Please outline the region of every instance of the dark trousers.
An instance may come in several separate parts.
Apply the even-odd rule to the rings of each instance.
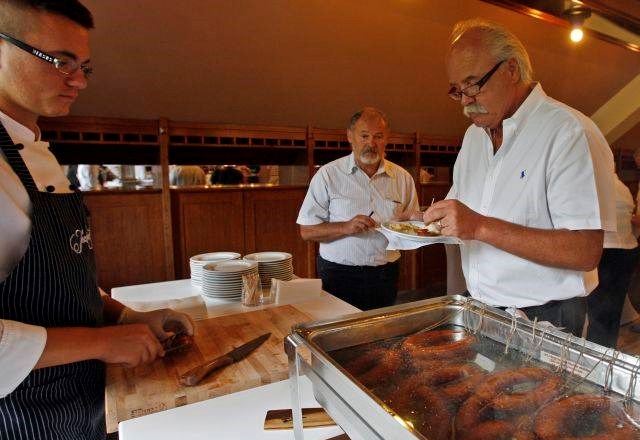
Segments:
[[[612,348],[616,348],[622,311],[632,276],[640,254],[640,247],[633,249],[604,249],[603,254],[598,267],[599,285],[588,297],[588,309],[589,325],[587,335],[587,339],[595,343]]]
[[[571,333],[576,336],[581,337],[585,321],[587,310],[587,301],[585,297],[576,297],[564,300],[553,301],[537,306],[532,306],[519,309],[532,321],[537,317],[538,322],[547,321],[567,333]],[[469,292],[465,292],[464,296],[470,296]],[[497,307],[503,310],[507,307]]]
[[[546,321],[561,329],[567,333],[571,333],[576,336],[581,337],[583,331],[587,309],[587,301],[586,297],[576,297],[558,301],[551,301],[542,305],[527,307],[521,309],[532,322],[537,317],[539,322]]]
[[[339,264],[328,261],[318,255],[317,262],[317,269],[318,275],[322,280],[323,290],[362,310],[368,310],[393,305],[396,299],[399,271],[399,265],[398,261],[380,266],[352,266]]]

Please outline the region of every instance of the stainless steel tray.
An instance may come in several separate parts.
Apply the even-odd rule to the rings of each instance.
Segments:
[[[285,340],[285,347],[289,360],[289,373],[294,413],[294,434],[296,440],[304,439],[298,391],[298,377],[304,375],[312,382],[316,399],[352,439],[426,439],[410,427],[377,397],[340,366],[330,353],[336,350],[385,339],[411,334],[424,329],[445,325],[462,326],[498,347],[489,356],[479,356],[476,362],[488,370],[501,363],[510,364],[521,362],[541,362],[551,368],[568,373],[567,387],[590,387],[598,392],[612,392],[629,402],[634,409],[640,401],[640,386],[634,386],[640,371],[640,358],[608,349],[555,329],[513,317],[501,310],[489,307],[473,299],[460,296],[446,296],[332,319],[297,325]]]

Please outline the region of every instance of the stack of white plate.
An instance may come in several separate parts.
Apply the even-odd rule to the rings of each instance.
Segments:
[[[290,281],[293,277],[292,255],[285,252],[280,252],[271,251],[267,252],[261,252],[245,255],[244,261],[257,262],[262,286],[264,288],[269,288],[271,284],[271,279],[274,278],[281,280]]]
[[[202,269],[204,265],[211,263],[226,261],[240,258],[240,254],[233,252],[213,252],[209,253],[201,254],[190,257],[190,262],[191,284],[198,287],[202,286]]]
[[[258,265],[254,262],[239,260],[231,260],[217,263],[209,263],[203,267],[202,290],[202,294],[208,297],[231,301],[240,300],[242,291],[242,276],[251,273],[258,274]]]

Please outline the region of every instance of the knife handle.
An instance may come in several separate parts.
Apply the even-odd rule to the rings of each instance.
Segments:
[[[293,428],[293,417],[291,409],[279,409],[275,410],[268,410],[265,417],[264,426],[264,430],[277,429],[289,429]],[[336,424],[323,408],[302,408],[302,413],[303,427],[305,428],[323,426],[331,426]]]
[[[179,376],[179,382],[185,386],[195,386],[205,377],[213,371],[233,363],[233,358],[225,355],[217,358],[205,364],[196,367]]]

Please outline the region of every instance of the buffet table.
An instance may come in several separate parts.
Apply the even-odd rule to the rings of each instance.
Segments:
[[[182,440],[238,439],[293,440],[293,430],[276,430],[264,431],[263,426],[266,410],[291,408],[288,380],[285,380],[170,410],[122,422],[119,426],[119,440],[174,440],[178,438]],[[344,433],[338,426],[305,429],[305,440],[325,440]],[[319,407],[312,394],[311,383],[307,380],[303,380],[301,402],[304,407]]]
[[[276,367],[255,365],[261,362],[270,362],[271,357],[264,357],[244,365],[248,380],[225,381],[211,380],[197,395],[190,389],[167,405],[150,403],[149,389],[137,389],[136,384],[153,376],[159,381],[159,390],[172,386],[169,382],[175,362],[160,360],[146,367],[133,370],[111,365],[107,370],[106,405],[107,428],[110,433],[119,428],[121,440],[156,438],[176,438],[178,433],[182,439],[217,438],[266,438],[270,439],[293,438],[293,431],[267,432],[261,429],[267,409],[290,408],[288,385],[282,359],[286,358],[281,341],[270,348],[279,352],[273,357],[280,371],[276,375],[272,370]],[[203,297],[198,288],[192,287],[189,279],[117,288],[112,289],[113,298],[137,310],[150,310],[163,307],[170,307],[190,314],[200,324],[207,322],[239,323],[242,328],[259,322],[256,317],[264,315],[269,323],[274,322],[274,338],[280,338],[289,330],[291,320],[301,316],[312,320],[325,319],[357,312],[356,308],[323,291],[311,294],[307,291],[290,292],[279,296],[274,304],[266,306],[246,307],[237,302],[230,303]],[[311,439],[324,439],[340,433],[339,427],[309,429]],[[311,391],[308,383],[304,388],[303,405],[316,406]],[[219,331],[214,338],[224,347],[224,338],[236,333],[235,329],[229,332]],[[132,401],[149,405],[132,411]],[[255,378],[254,366],[260,376]]]

